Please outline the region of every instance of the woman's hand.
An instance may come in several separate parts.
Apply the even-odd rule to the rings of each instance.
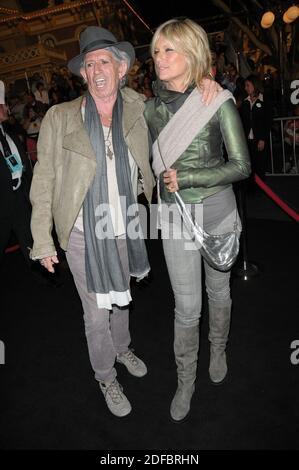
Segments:
[[[43,258],[40,260],[39,260],[41,265],[51,273],[55,273],[54,264],[60,263],[56,255],[53,256],[51,256]]]
[[[177,180],[177,170],[173,169],[170,168],[170,169],[165,172],[164,172],[163,176],[164,184],[166,185],[168,192],[170,192],[172,193],[179,190],[179,188]]]
[[[265,141],[261,140],[259,140],[257,144],[257,147],[258,151],[263,151],[265,147]]]
[[[207,78],[203,78],[201,82],[200,88],[202,92],[202,100],[204,104],[208,105],[217,97],[218,93],[222,91],[223,89],[217,82],[211,79]]]

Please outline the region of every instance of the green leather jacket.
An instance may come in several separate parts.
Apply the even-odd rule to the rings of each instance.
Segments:
[[[200,203],[204,199],[228,187],[234,182],[247,178],[250,174],[250,159],[242,124],[236,107],[233,100],[228,100],[222,105],[211,119],[202,129],[186,150],[172,166],[177,172],[177,178],[181,196],[185,203]],[[164,100],[166,89],[160,95],[146,102],[145,118],[148,124],[153,143],[163,128],[171,118],[173,114],[169,105],[170,101]],[[168,203],[174,202],[174,196],[166,190],[163,180],[163,172],[160,176],[160,195],[162,200]],[[227,152],[227,160],[223,154],[223,141]],[[180,102],[178,108],[182,104],[183,100],[179,97]]]

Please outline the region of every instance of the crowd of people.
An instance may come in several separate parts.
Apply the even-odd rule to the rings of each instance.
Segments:
[[[35,73],[28,81],[27,88],[21,92],[17,93],[12,85],[7,93],[7,102],[9,111],[8,124],[18,135],[25,146],[30,162],[34,164],[37,157],[36,145],[42,120],[48,109],[54,105],[74,99],[83,94],[87,90],[82,81],[71,74],[66,67],[61,67],[58,71],[53,73],[49,84],[48,85],[39,73]]]

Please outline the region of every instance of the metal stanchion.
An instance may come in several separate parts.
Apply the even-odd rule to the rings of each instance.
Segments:
[[[236,264],[233,268],[233,274],[237,277],[242,279],[245,281],[249,280],[259,274],[259,270],[257,266],[248,260],[247,241],[247,223],[246,206],[245,181],[237,183],[236,190],[236,196],[238,208],[239,213],[242,224],[242,232],[240,242],[240,251],[239,258]]]

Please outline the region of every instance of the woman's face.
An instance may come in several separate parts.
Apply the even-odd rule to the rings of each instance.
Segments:
[[[173,45],[161,35],[157,41],[154,50],[154,62],[157,75],[159,79],[165,82],[168,89],[178,91],[184,91],[186,87],[184,83],[188,69],[187,64],[186,55],[176,51]]]
[[[248,95],[251,96],[254,94],[255,90],[253,85],[251,81],[246,80],[245,83],[245,90]]]

